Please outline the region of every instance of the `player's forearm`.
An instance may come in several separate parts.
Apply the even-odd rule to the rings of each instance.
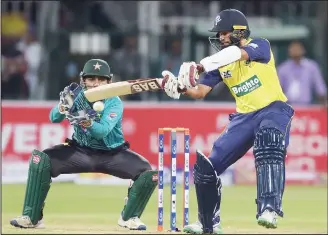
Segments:
[[[197,88],[191,88],[187,89],[184,93],[184,95],[187,95],[192,98],[197,99],[203,99],[206,95],[206,94]]]
[[[209,85],[207,85],[200,83],[196,86],[197,87],[187,89],[185,93],[184,91],[184,94],[189,96],[195,99],[203,99],[212,89],[213,88]]]
[[[63,121],[65,117],[65,115],[60,113],[58,107],[58,105],[56,105],[50,112],[49,117],[51,122],[54,123],[59,123]]]

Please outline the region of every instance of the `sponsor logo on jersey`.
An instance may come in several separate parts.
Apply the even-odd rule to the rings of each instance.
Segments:
[[[114,118],[118,115],[115,113],[110,113],[109,116],[109,118]]]
[[[255,75],[253,76],[247,80],[235,86],[231,87],[231,89],[236,96],[239,97],[243,96],[255,90],[261,86],[262,86],[262,84],[259,78]]]

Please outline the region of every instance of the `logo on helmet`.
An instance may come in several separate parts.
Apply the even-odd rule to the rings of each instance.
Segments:
[[[221,20],[220,15],[218,15],[215,20],[215,25],[217,25]]]
[[[94,66],[93,64],[95,71],[96,69],[100,70],[100,68],[102,65],[97,62]]]

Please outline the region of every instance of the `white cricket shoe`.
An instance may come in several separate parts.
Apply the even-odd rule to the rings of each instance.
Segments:
[[[202,225],[199,221],[195,221],[197,222],[185,226],[183,229],[184,232],[194,234],[203,234],[203,229]],[[223,233],[222,228],[220,222],[219,223],[215,223],[213,226],[213,234],[221,234]]]
[[[30,216],[18,216],[10,221],[10,224],[15,227],[22,228],[28,228],[41,229],[45,228],[45,225],[42,220],[38,221],[39,222],[35,225],[33,225],[29,217]]]
[[[133,217],[126,221],[123,220],[121,215],[120,218],[118,221],[118,225],[122,227],[127,228],[131,230],[146,230],[146,225],[137,217]]]
[[[258,217],[258,224],[261,226],[268,228],[277,228],[277,216],[276,212],[272,211],[266,210]]]

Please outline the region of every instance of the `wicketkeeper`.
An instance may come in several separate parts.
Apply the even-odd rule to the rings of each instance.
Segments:
[[[196,99],[203,99],[221,80],[225,83],[236,100],[236,112],[229,116],[230,122],[214,143],[212,150],[208,158],[198,151],[196,163],[194,167],[194,179],[197,197],[199,221],[184,228],[184,232],[195,233],[221,233],[220,219],[221,186],[220,175],[230,166],[240,159],[252,146],[254,155],[257,178],[257,196],[256,200],[257,208],[256,217],[259,225],[269,228],[277,228],[277,216],[283,217],[282,200],[285,184],[285,163],[286,153],[289,142],[289,136],[291,123],[294,112],[293,108],[286,103],[287,99],[283,92],[276,72],[274,56],[268,40],[262,38],[254,39],[250,38],[250,32],[247,20],[243,13],[234,9],[227,9],[219,13],[214,22],[214,26],[211,30],[215,35],[209,39],[211,43],[218,52],[201,60],[200,64],[204,71],[200,76],[197,86],[198,73],[196,62],[187,62],[182,64],[177,80],[170,71],[162,71],[167,81],[164,88],[168,95],[175,99],[179,99],[181,90],[187,95]],[[200,126],[203,120],[197,120]]]
[[[140,155],[129,149],[129,143],[125,141],[122,131],[123,104],[119,97],[115,97],[104,100],[104,108],[101,112],[97,112],[92,109],[92,104],[87,101],[83,94],[83,90],[111,83],[112,77],[109,65],[105,61],[98,59],[92,59],[87,61],[80,75],[80,85],[74,83],[64,88],[60,95],[60,102],[50,111],[50,120],[54,123],[60,123],[66,118],[74,128],[72,139],[66,139],[65,143],[43,150],[34,150],[30,156],[28,177],[22,216],[18,216],[10,221],[11,225],[22,228],[44,228],[43,217],[43,210],[46,198],[51,185],[51,179],[62,174],[85,173],[94,172],[108,174],[124,179],[130,179],[134,182],[129,188],[125,204],[118,222],[119,226],[134,230],[146,230],[146,225],[139,219],[143,212],[157,184],[157,171],[153,171],[148,161]],[[69,96],[74,100],[73,104],[69,100]]]

